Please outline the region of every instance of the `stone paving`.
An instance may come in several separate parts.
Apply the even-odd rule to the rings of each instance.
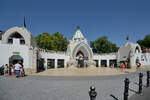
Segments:
[[[148,88],[144,88],[142,94],[138,95],[140,94],[135,94],[130,97],[129,100],[150,100],[150,95],[149,97],[150,91],[150,87]]]
[[[133,73],[121,75],[107,76],[88,76],[90,77],[82,76],[75,76],[77,77],[69,76],[29,76],[21,78],[10,77],[6,77],[0,76],[0,100],[89,100],[89,94],[88,96],[89,87],[92,85],[96,86],[96,90],[98,94],[96,100],[123,100],[124,85],[124,81],[125,77],[129,77],[131,82],[130,87],[129,96],[133,95],[138,89],[138,84],[137,86],[138,80],[138,73],[140,72],[144,72],[142,73],[146,74],[145,70],[139,70]],[[145,78],[144,76],[144,82],[143,82],[145,85]]]
[[[126,74],[124,73],[134,72],[137,70],[133,68],[131,69],[124,69],[123,72],[121,68],[117,68],[101,67],[96,67],[94,68],[86,68],[70,69],[64,68],[52,69],[48,69],[42,72],[33,74],[31,75],[37,75],[52,76],[100,76],[113,75]]]

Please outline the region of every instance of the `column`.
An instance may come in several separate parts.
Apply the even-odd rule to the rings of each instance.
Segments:
[[[107,59],[107,63],[106,61],[107,64],[107,67],[109,67],[109,59]]]
[[[44,66],[46,70],[48,69],[47,62],[47,58],[44,58]]]
[[[55,69],[57,69],[57,59],[55,59]]]
[[[64,61],[64,68],[67,68],[67,63],[65,58]]]
[[[101,67],[101,60],[99,58],[98,62],[98,66]]]

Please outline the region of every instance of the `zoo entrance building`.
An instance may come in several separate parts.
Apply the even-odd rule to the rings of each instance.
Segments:
[[[62,52],[50,51],[38,48],[35,44],[36,44],[30,32],[27,28],[23,27],[13,27],[4,32],[0,30],[0,66],[7,64],[12,65],[10,64],[15,63],[19,61],[23,63],[26,72],[30,73],[34,73],[39,71],[43,69],[43,67],[46,71],[48,69],[65,68],[66,70],[70,68],[82,68],[107,67],[111,67],[117,66],[117,63],[122,62],[126,62],[128,66],[128,67],[132,68],[136,67],[137,62],[141,64],[141,66],[149,66],[150,64],[150,53],[144,52],[146,53],[142,53],[141,48],[138,44],[136,44],[129,42],[126,43],[115,53],[97,54],[93,53],[93,52],[89,45],[87,40],[83,35],[80,29],[78,28],[75,33],[72,39],[70,39],[68,47],[66,52]]]

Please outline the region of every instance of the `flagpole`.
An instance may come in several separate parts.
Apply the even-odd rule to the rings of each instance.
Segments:
[[[24,15],[24,24],[23,24],[26,29],[26,24],[25,17]]]

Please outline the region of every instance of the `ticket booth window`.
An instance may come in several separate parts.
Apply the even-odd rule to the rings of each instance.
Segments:
[[[96,63],[96,67],[98,67],[98,60],[94,60]]]
[[[58,59],[57,64],[59,69],[60,68],[64,68],[64,59]]]
[[[103,67],[107,67],[107,60],[101,60],[101,66]]]
[[[55,59],[47,59],[47,67],[48,69],[52,69],[55,68]]]

